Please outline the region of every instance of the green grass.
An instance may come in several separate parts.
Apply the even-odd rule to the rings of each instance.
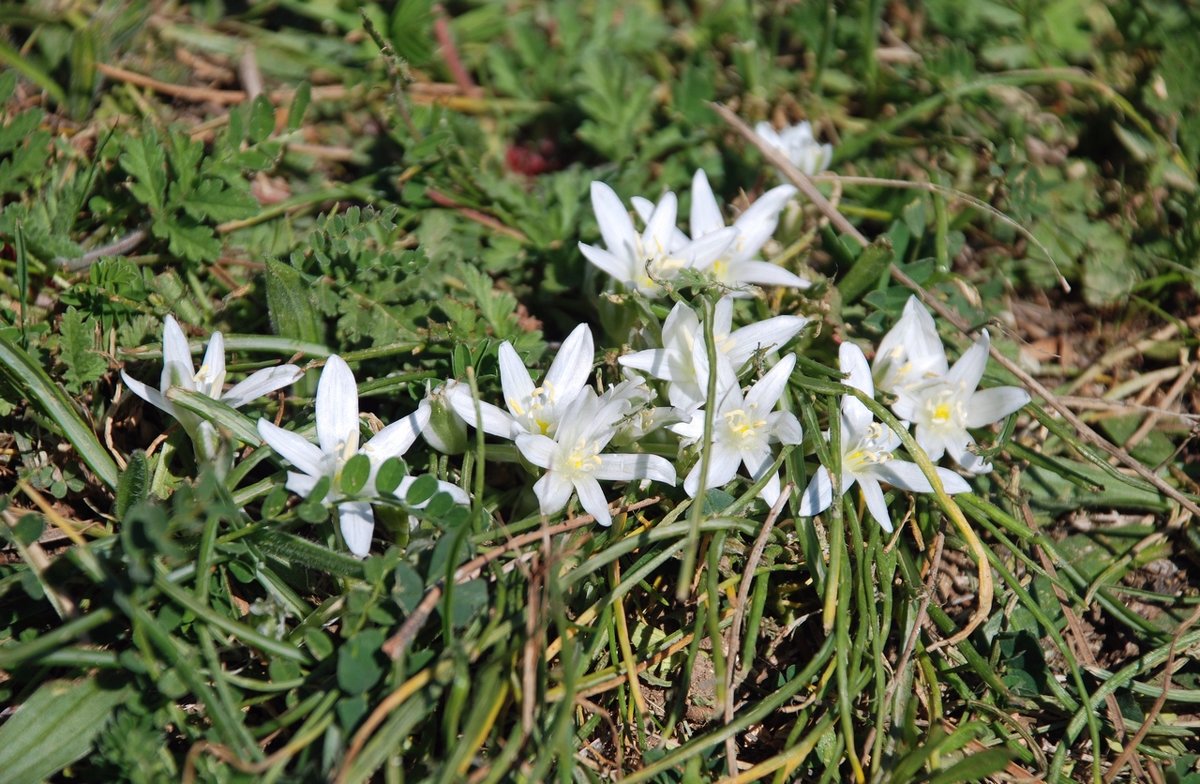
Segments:
[[[555,1],[347,4],[0,5],[0,558],[0,781],[678,781],[1200,781],[1197,530],[1197,282],[1200,277],[1200,99],[1196,9],[1170,2],[949,2],[890,4]],[[686,216],[693,171],[704,168],[728,216],[777,182],[774,166],[712,106],[716,101],[747,123],[812,121],[835,163],[784,218],[767,255],[816,282],[807,291],[773,289],[738,306],[738,324],[789,312],[814,321],[788,349],[798,362],[783,400],[804,427],[804,443],[774,451],[784,484],[800,489],[839,452],[839,402],[838,345],[876,346],[915,289],[946,311],[936,318],[952,362],[983,326],[1017,373],[992,360],[983,386],[1021,384],[1047,392],[979,438],[995,468],[958,496],[887,492],[896,534],[884,533],[853,493],[810,520],[792,492],[772,511],[746,476],[689,500],[681,477],[712,454],[654,436],[630,447],[670,458],[681,486],[604,483],[616,519],[601,529],[573,505],[544,518],[531,488],[538,474],[510,443],[470,433],[464,453],[444,456],[418,440],[401,467],[469,490],[471,505],[455,506],[426,478],[393,504],[378,504],[370,558],[348,554],[333,509],[285,491],[283,463],[257,436],[260,415],[310,435],[321,364],[333,352],[351,364],[370,425],[405,417],[442,380],[454,378],[499,403],[498,346],[508,340],[538,376],[577,323],[591,324],[603,383],[621,380],[616,357],[657,334],[669,300],[615,302],[577,243],[601,243],[588,186],[603,180],[622,198],[678,193]],[[174,405],[219,425],[225,438],[214,460],[200,459],[176,421],[130,394],[118,371],[157,387],[164,316],[178,319],[198,356],[212,331],[224,332],[231,380],[289,360],[306,372],[291,388],[233,411],[201,395],[171,392]],[[699,306],[716,298],[697,276],[673,293]],[[864,399],[878,418],[902,430],[884,405]],[[934,469],[905,433],[907,456]]]

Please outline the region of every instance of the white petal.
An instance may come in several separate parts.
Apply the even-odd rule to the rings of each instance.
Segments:
[[[676,255],[685,260],[689,266],[698,270],[705,270],[725,252],[735,240],[737,236],[737,229],[728,227],[714,232],[691,242],[677,251]]]
[[[288,364],[258,370],[231,388],[221,396],[221,400],[232,407],[237,408],[251,401],[296,382],[303,376],[303,371],[297,366]]]
[[[508,412],[490,403],[480,401],[476,402],[466,385],[457,385],[447,393],[447,400],[455,412],[467,423],[476,426],[486,433],[509,439],[514,438],[515,420]],[[479,409],[477,418],[476,405]]]
[[[619,258],[627,258],[632,257],[636,243],[633,223],[620,199],[610,186],[602,182],[594,181],[591,185],[591,201],[598,225],[607,250]]]
[[[707,477],[706,489],[725,486],[733,480],[742,462],[741,453],[716,442],[711,448],[711,454]],[[695,469],[696,477],[694,483],[694,490],[688,491],[690,495],[695,496],[699,489],[699,473],[703,466],[702,456],[698,461]],[[685,490],[687,489],[685,479]]]
[[[796,193],[796,189],[790,185],[780,185],[765,193],[758,199],[741,215],[737,219],[734,225],[741,233],[736,245],[738,258],[749,259],[755,256],[775,231],[777,227],[779,215],[788,202]]]
[[[147,402],[174,417],[175,411],[172,404],[167,400],[159,390],[151,388],[127,375],[123,369],[120,374],[130,391]]]
[[[164,380],[167,373],[168,366],[175,362],[186,368],[187,383],[180,380],[174,380],[169,383],[165,381],[161,389],[165,391],[169,385],[182,386],[190,390],[194,390],[193,376],[194,372],[189,345],[186,337],[174,317],[168,314],[164,319],[163,346]]]
[[[364,446],[362,451],[370,458],[373,464],[378,465],[390,458],[404,455],[428,424],[430,416],[430,409],[427,402],[423,401],[416,410],[405,417],[386,426],[372,437]]]
[[[586,477],[574,479],[574,488],[578,495],[581,505],[585,511],[593,516],[598,524],[605,527],[611,526],[612,520],[608,506],[608,502],[599,484],[594,478]]]
[[[325,475],[324,455],[318,447],[297,433],[285,430],[264,419],[259,418],[257,425],[257,429],[260,436],[271,448],[301,471],[312,476],[319,477]]]
[[[539,509],[541,514],[547,516],[554,515],[563,509],[569,500],[574,488],[571,482],[559,476],[557,472],[550,471],[541,477],[533,486],[534,491],[539,501]]]
[[[543,435],[522,433],[516,436],[516,444],[522,455],[533,464],[543,468],[549,468],[560,446],[553,440]]]
[[[618,361],[622,366],[643,371],[656,378],[670,380],[669,357],[667,350],[661,349],[648,349],[635,352],[631,352],[618,357]]]
[[[320,477],[298,472],[287,471],[286,489],[302,497],[308,498],[311,494]]]
[[[726,275],[728,285],[737,285],[750,284],[762,286],[780,286],[804,289],[810,288],[813,283],[775,264],[763,261],[751,260],[744,260],[729,265]]]
[[[689,222],[689,227],[692,237],[697,239],[726,227],[723,215],[714,195],[707,177],[703,169],[698,169],[693,176],[691,196],[692,200]]]
[[[338,452],[347,444],[353,444],[356,450],[359,435],[359,413],[357,388],[353,374],[347,363],[335,354],[328,357],[319,379],[315,403],[316,411],[316,426],[318,441],[322,451],[327,454]]]
[[[643,223],[647,223],[654,212],[655,206],[655,202],[640,196],[635,196],[631,198],[631,203],[636,213]]]
[[[470,503],[469,495],[458,486],[438,479],[437,486],[439,492],[445,492],[451,496],[455,503],[465,505]],[[404,476],[401,480],[394,493],[397,498],[402,500],[406,499],[408,489],[416,482],[416,477]],[[426,501],[416,505],[415,509],[424,509],[430,501]]]
[[[952,442],[947,444],[947,450],[955,461],[965,470],[973,474],[989,473],[994,467],[978,455],[968,449],[968,445],[975,445],[969,435],[961,442]]]
[[[982,330],[982,334],[979,340],[970,347],[959,359],[945,376],[945,383],[956,386],[973,393],[977,388],[987,364],[990,340],[987,330]]]
[[[925,425],[919,425],[915,430],[915,439],[920,447],[925,451],[931,461],[936,462],[942,458],[945,453],[948,440],[944,435]]]
[[[773,507],[778,500],[781,493],[781,482],[778,473],[774,473],[760,491],[758,495],[769,507]]]
[[[662,334],[662,344],[664,348],[669,348],[675,345],[690,345],[700,325],[699,320],[694,310],[681,301],[676,303],[663,323]]]
[[[966,421],[967,426],[972,428],[981,427],[992,424],[1018,410],[1030,401],[1030,395],[1023,389],[1013,386],[1002,386],[976,392],[968,401]]]
[[[198,379],[203,379],[205,385],[198,390],[212,398],[221,399],[226,372],[224,339],[221,332],[217,331],[212,334],[199,370],[196,375]]]
[[[832,502],[833,494],[833,488],[831,476],[825,466],[819,466],[801,497],[801,501],[798,513],[800,517],[810,517],[820,513],[829,507]]]
[[[668,191],[658,202],[653,213],[647,223],[643,236],[643,247],[648,254],[655,255],[665,253],[671,248],[673,233],[676,229],[677,206],[677,198],[673,192]]]
[[[511,344],[506,340],[499,348],[499,363],[502,387],[506,404],[513,413],[519,416],[518,410],[514,410],[514,403],[519,407],[532,396],[535,388],[528,370]],[[467,418],[468,423],[472,419]]]
[[[594,265],[622,284],[630,285],[635,275],[629,261],[606,250],[580,242],[578,246],[583,255]]]
[[[585,323],[577,326],[563,342],[543,381],[543,385],[550,389],[553,399],[564,401],[575,397],[586,383],[591,372],[594,353],[593,337],[589,326]]]
[[[593,473],[595,479],[609,481],[629,481],[637,479],[648,479],[672,485],[676,484],[676,473],[674,467],[665,459],[659,456],[640,454],[599,454],[600,465]]]
[[[955,494],[967,492],[971,492],[971,488],[965,478],[945,468],[938,468],[937,473],[943,484],[945,491],[950,494]]]
[[[729,337],[734,346],[726,353],[734,367],[741,367],[756,351],[763,350],[769,353],[777,349],[792,339],[809,323],[809,319],[802,317],[785,315],[766,319],[743,327],[733,332]]]
[[[932,491],[932,486],[918,465],[912,462],[897,460],[891,460],[884,463],[874,465],[871,473],[879,479],[905,491],[927,493]]]
[[[893,531],[893,526],[883,492],[877,480],[868,476],[861,476],[858,481],[869,512],[888,534]]]
[[[774,408],[784,392],[795,366],[796,359],[794,354],[788,354],[747,391],[745,398],[746,407],[756,407],[761,413],[765,413]]]
[[[778,411],[772,413],[768,418],[768,426],[773,436],[782,444],[797,445],[803,443],[803,432],[802,427],[797,417],[789,411]]]
[[[854,344],[844,341],[839,350],[839,364],[841,372],[849,377],[842,383],[862,391],[869,397],[875,396],[870,369],[860,348]],[[852,395],[847,395],[842,398],[842,417],[849,421],[853,432],[861,434],[874,419],[870,411],[862,402]],[[846,439],[846,433],[842,433],[842,439]]]
[[[338,505],[338,513],[340,528],[344,539],[350,552],[359,558],[365,558],[369,553],[372,535],[375,522],[372,508],[369,502],[346,502]]]
[[[730,335],[732,329],[733,317],[733,308],[734,302],[732,296],[724,296],[717,301],[713,311],[713,336],[718,338]]]

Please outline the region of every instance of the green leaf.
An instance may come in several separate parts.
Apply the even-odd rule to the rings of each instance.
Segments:
[[[417,477],[407,490],[405,499],[408,504],[412,506],[416,506],[426,502],[437,492],[438,486],[436,478],[428,474]]]
[[[956,784],[960,782],[978,782],[1003,769],[1014,756],[1007,748],[993,748],[969,754],[963,759],[928,780],[929,784]]]
[[[246,218],[256,213],[260,205],[248,191],[231,188],[219,179],[205,179],[193,190],[183,198],[181,204],[186,213],[198,221],[209,221],[221,222]]]
[[[114,709],[128,698],[129,688],[105,689],[93,678],[82,681],[57,680],[44,683],[0,729],[0,784],[40,781],[50,778],[67,766],[88,754],[96,737],[104,727]]]
[[[382,676],[384,671],[381,661],[380,648],[386,638],[383,629],[371,628],[359,632],[344,642],[338,651],[337,674],[338,685],[345,693],[353,695],[365,692],[377,683]]]
[[[418,572],[407,562],[402,561],[395,567],[394,574],[395,583],[392,593],[393,598],[401,609],[407,614],[412,612],[416,608],[423,596],[425,591],[424,582]]]
[[[294,131],[298,130],[303,121],[305,113],[311,102],[311,84],[305,80],[297,87],[288,110],[287,131]]]
[[[188,390],[181,387],[171,387],[166,394],[168,400],[212,423],[221,430],[229,433],[242,443],[252,446],[258,446],[263,443],[258,434],[255,421],[221,401],[210,397],[202,393]]]
[[[86,385],[100,378],[107,371],[107,362],[94,349],[95,319],[87,318],[74,307],[69,307],[61,322],[60,328],[61,332],[60,353],[59,357],[66,369],[64,375],[68,388],[74,392],[79,392]]]
[[[386,460],[382,465],[376,475],[375,488],[380,497],[393,494],[401,482],[407,475],[407,469],[403,461],[398,458],[393,457]]]
[[[6,331],[0,331],[0,371],[20,394],[26,395],[50,420],[56,424],[84,461],[110,489],[115,489],[118,482],[118,468],[88,426],[83,422],[75,411],[72,401],[53,383],[39,364],[13,342]]]
[[[251,105],[248,126],[248,139],[251,144],[258,144],[268,138],[275,128],[275,114],[274,109],[266,95],[257,95]]]
[[[144,500],[147,496],[149,481],[148,463],[144,451],[138,450],[131,455],[125,470],[121,473],[118,485],[114,512],[118,518],[123,518],[131,506]]]
[[[872,288],[877,285],[893,260],[893,251],[890,239],[885,234],[860,253],[850,269],[837,286],[842,298],[843,304],[851,304]]]
[[[166,161],[164,149],[153,126],[148,124],[143,127],[142,135],[129,134],[122,139],[123,151],[119,158],[120,165],[133,179],[128,188],[137,200],[155,212],[163,210],[166,187]]]
[[[484,610],[488,603],[488,593],[486,580],[481,579],[474,579],[455,586],[449,594],[451,605],[449,609],[451,623],[456,627],[463,627]]]
[[[279,335],[317,344],[323,343],[322,328],[310,291],[310,285],[299,271],[289,265],[268,259],[265,275],[268,309],[273,329]]]
[[[370,458],[364,454],[355,454],[345,464],[341,473],[339,482],[341,491],[347,495],[356,495],[362,491],[369,478],[371,467]]]
[[[157,220],[154,225],[154,233],[158,236],[165,236],[169,242],[169,250],[172,255],[194,261],[213,261],[220,255],[221,243],[210,227],[203,225],[188,225],[174,221]]]

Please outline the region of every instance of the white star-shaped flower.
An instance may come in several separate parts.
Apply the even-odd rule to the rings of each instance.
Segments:
[[[579,248],[588,260],[628,289],[637,291],[647,297],[660,297],[663,293],[662,283],[673,281],[684,268],[704,270],[710,267],[735,240],[737,229],[725,228],[694,240],[679,241],[680,234],[676,226],[677,200],[674,193],[667,192],[647,217],[645,230],[640,234],[635,231],[633,222],[616,193],[605,183],[593,182],[591,186],[591,200],[605,249],[579,242]]]
[[[713,415],[712,443],[706,446],[711,450],[705,489],[727,485],[734,477],[740,465],[744,465],[752,479],[756,481],[763,477],[775,461],[771,443],[798,444],[802,442],[803,435],[800,423],[791,412],[773,410],[782,396],[795,365],[795,355],[788,354],[744,394],[734,379],[728,362],[718,356],[719,374],[725,378],[718,381],[719,401]],[[705,418],[704,410],[697,410],[689,421],[669,428],[687,440],[695,442],[703,439]],[[685,478],[683,489],[695,498],[700,488],[701,458]],[[772,506],[780,495],[780,481],[778,475],[773,475],[758,495]]]
[[[677,478],[673,466],[662,457],[644,454],[604,454],[629,406],[628,401],[615,397],[604,400],[590,388],[584,388],[569,405],[553,437],[539,434],[521,433],[516,438],[517,447],[529,462],[546,470],[533,486],[541,513],[549,516],[563,510],[573,493],[578,495],[581,506],[604,527],[612,523],[607,500],[598,481],[628,481],[648,479],[674,485]]]
[[[507,411],[487,402],[474,400],[467,385],[456,384],[447,388],[447,399],[456,412],[468,423],[477,424],[484,432],[511,440],[521,433],[553,436],[568,406],[585,386],[591,371],[594,354],[594,342],[589,326],[581,323],[563,342],[541,383],[536,386],[528,370],[511,344],[506,341],[499,348],[500,375]]]
[[[618,360],[623,366],[643,371],[656,378],[669,381],[668,396],[672,405],[681,409],[692,408],[703,403],[707,395],[708,379],[708,360],[702,323],[693,309],[681,302],[675,305],[662,325],[662,348],[637,351],[621,356]],[[790,341],[810,320],[797,316],[777,316],[732,330],[733,300],[725,296],[717,302],[713,314],[713,335],[718,355],[725,357],[736,371],[757,352],[771,353]]]
[[[782,152],[795,167],[809,176],[813,176],[827,169],[832,161],[833,150],[831,145],[818,143],[815,138],[811,124],[807,122],[801,122],[777,132],[770,123],[764,121],[756,124],[755,133],[768,144]]]
[[[731,296],[749,297],[749,285],[809,288],[810,282],[779,266],[759,259],[759,252],[776,230],[780,213],[797,190],[790,185],[781,185],[762,195],[736,219],[732,227],[738,230],[736,237],[721,254],[705,267],[716,282],[731,290]],[[705,172],[701,169],[696,171],[693,177],[689,225],[693,241],[726,230],[726,223]],[[634,197],[632,203],[641,217],[648,220],[655,207],[650,201]],[[690,240],[679,230],[671,235],[671,249],[683,246]]]
[[[856,484],[860,487],[869,512],[886,531],[891,532],[893,527],[881,483],[887,483],[911,492],[932,492],[932,486],[919,467],[913,462],[896,459],[893,453],[900,445],[900,438],[895,432],[876,421],[868,408],[858,398],[849,395],[842,397],[840,427],[841,460],[841,493],[846,493]],[[874,390],[870,369],[861,350],[853,344],[843,342],[839,354],[840,370],[848,376],[845,383],[873,398]],[[799,512],[800,516],[813,516],[827,509],[833,501],[833,484],[831,472],[823,465],[817,469],[802,496]],[[936,471],[947,493],[970,492],[970,487],[961,476],[939,467]]]
[[[167,315],[164,320],[163,337],[163,369],[160,376],[160,387],[156,390],[134,379],[121,370],[122,379],[134,394],[178,420],[194,443],[202,458],[211,458],[217,450],[217,434],[213,425],[191,412],[176,406],[167,399],[166,393],[172,386],[202,394],[236,408],[297,381],[304,373],[296,365],[288,364],[258,370],[228,390],[224,390],[226,367],[223,335],[219,331],[212,334],[199,370],[194,370],[187,338],[173,316]]]
[[[348,548],[356,556],[365,557],[369,552],[374,525],[374,515],[370,500],[347,500],[339,486],[342,472],[350,458],[362,453],[370,459],[371,469],[366,488],[373,489],[377,472],[387,459],[403,455],[412,445],[429,420],[429,406],[425,401],[411,414],[383,428],[360,448],[360,429],[357,386],[351,369],[338,355],[330,355],[319,379],[316,400],[316,427],[318,444],[314,444],[302,435],[279,427],[265,419],[258,419],[258,431],[263,440],[297,469],[287,473],[287,489],[301,496],[309,497],[320,479],[327,477],[331,479],[329,490],[322,502],[337,505],[340,528]],[[448,493],[459,503],[469,503],[468,495],[456,486],[439,480],[438,489]],[[402,500],[415,479],[405,476],[394,492]]]

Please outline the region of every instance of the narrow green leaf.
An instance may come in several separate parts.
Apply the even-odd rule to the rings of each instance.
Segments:
[[[181,387],[171,387],[166,396],[170,401],[212,423],[220,429],[227,431],[241,442],[251,446],[258,446],[263,443],[257,432],[255,421],[224,403],[201,393],[187,390]]]
[[[105,689],[94,678],[78,682],[59,680],[45,682],[0,729],[0,784],[40,781],[50,778],[67,766],[87,755],[97,734],[103,729],[114,708],[128,697],[129,688]]]
[[[148,463],[144,451],[138,450],[131,455],[125,470],[121,473],[118,485],[115,507],[116,516],[122,519],[130,507],[146,498],[149,485],[149,476]]]
[[[0,39],[0,63],[20,73],[43,90],[60,106],[65,105],[66,101],[65,92],[46,71],[36,65],[32,58],[25,56]]]
[[[298,270],[286,264],[268,259],[265,275],[268,309],[272,327],[278,335],[318,345],[323,342],[323,329],[310,290],[310,285]],[[311,372],[306,379],[305,388],[310,394],[315,393],[315,382]]]
[[[303,121],[304,115],[311,102],[311,84],[306,81],[300,84],[295,93],[288,111],[287,127],[288,131],[297,131]]]
[[[872,287],[876,285],[893,260],[893,249],[889,238],[882,236],[871,245],[863,249],[848,272],[837,285],[844,304],[849,304],[854,302]]]
[[[82,421],[76,412],[71,401],[49,377],[37,362],[10,340],[7,334],[0,332],[0,368],[12,386],[26,396],[61,429],[62,433],[73,446],[83,460],[110,489],[116,489],[118,478],[118,468],[89,427]]]
[[[251,104],[248,126],[248,139],[251,144],[258,144],[267,139],[274,130],[275,124],[275,114],[274,109],[266,95],[258,95]]]

